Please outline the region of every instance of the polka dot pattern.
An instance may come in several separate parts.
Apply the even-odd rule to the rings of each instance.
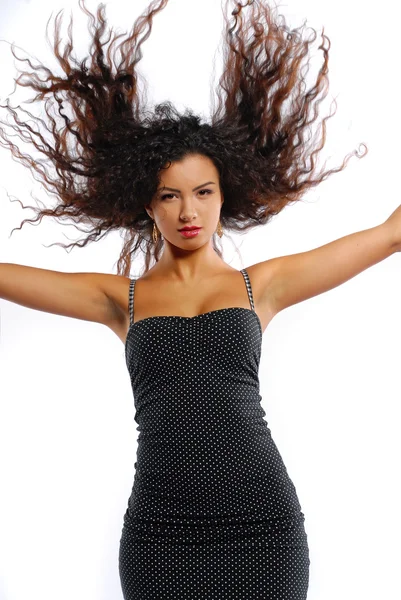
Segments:
[[[262,341],[262,327],[254,305],[248,272],[242,269],[251,308],[231,307],[207,312],[194,317],[156,316],[133,322],[135,278],[131,280],[129,296],[130,324],[124,349],[134,397],[135,419],[139,433],[134,481],[123,523],[119,556],[119,570],[124,600],[306,600],[309,581],[309,550],[303,515],[296,491],[271,434],[260,401],[258,374]]]

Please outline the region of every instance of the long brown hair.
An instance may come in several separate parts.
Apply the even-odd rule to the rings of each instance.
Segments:
[[[104,47],[111,40],[101,41],[106,28],[103,3],[98,6],[96,17],[87,9],[83,0],[78,3],[89,18],[92,37],[89,57],[79,62],[72,57],[72,16],[68,30],[69,42],[60,50],[60,10],[55,19],[53,50],[65,75],[56,75],[43,65],[33,65],[29,59],[16,58],[27,62],[34,73],[22,71],[16,81],[17,85],[31,88],[38,93],[29,102],[44,101],[47,122],[18,107],[3,106],[12,116],[15,125],[0,121],[2,125],[9,126],[46,157],[38,161],[20,151],[7,137],[4,129],[0,126],[0,144],[10,149],[14,157],[36,171],[45,188],[58,199],[55,208],[34,208],[36,219],[24,219],[19,229],[27,222],[34,223],[48,216],[91,226],[84,240],[61,246],[66,249],[77,245],[82,247],[116,229],[124,231],[124,243],[117,265],[118,274],[129,276],[132,258],[139,251],[145,252],[145,273],[150,267],[151,259],[158,260],[164,243],[160,238],[155,245],[152,240],[152,222],[144,208],[149,204],[160,182],[159,175],[163,168],[191,153],[207,155],[218,169],[225,200],[220,219],[224,230],[239,231],[265,224],[288,204],[300,200],[310,187],[317,185],[331,174],[342,170],[355,151],[347,156],[340,167],[315,174],[316,156],[326,143],[326,122],[335,112],[323,119],[321,144],[308,144],[305,138],[317,117],[317,105],[327,96],[329,40],[323,30],[321,46],[324,59],[314,86],[306,91],[300,63],[316,38],[302,40],[303,27],[290,30],[282,15],[277,15],[272,7],[257,0],[249,0],[243,5],[238,1],[230,22],[224,13],[226,28],[223,70],[216,93],[218,100],[207,123],[188,109],[182,114],[169,102],[159,103],[152,112],[146,104],[146,94],[139,96],[137,66],[142,57],[141,45],[150,35],[154,16],[167,5],[168,0],[153,0],[145,13],[136,20],[128,37],[114,48],[119,35],[115,34],[105,55]],[[37,130],[20,118],[16,107],[33,118],[38,125]],[[46,168],[46,159],[55,167],[53,176]],[[217,239],[212,239],[215,251],[222,256]],[[117,49],[121,52],[121,61],[115,62]],[[288,98],[288,106],[285,111],[282,106]],[[39,130],[44,127],[47,137]]]

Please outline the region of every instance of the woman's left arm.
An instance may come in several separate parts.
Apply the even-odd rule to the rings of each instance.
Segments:
[[[368,268],[401,250],[401,206],[399,206],[384,223],[369,229],[350,234],[317,248],[301,253],[274,258],[255,265],[255,275],[259,280],[263,290],[263,282],[264,274],[266,283],[265,292],[276,312],[329,290],[345,282]]]

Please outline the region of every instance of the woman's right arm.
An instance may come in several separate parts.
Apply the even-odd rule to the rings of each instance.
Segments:
[[[112,294],[117,276],[112,274],[94,273],[68,273],[9,263],[0,263],[0,298],[37,310],[79,319],[101,323],[109,326],[121,316],[120,312],[112,298]]]

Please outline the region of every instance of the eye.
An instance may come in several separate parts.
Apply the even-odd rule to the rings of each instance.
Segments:
[[[208,193],[205,195],[208,195],[213,193],[213,191],[209,189],[202,189],[204,190],[200,190],[199,193],[206,192]],[[171,194],[171,193],[169,194],[164,194],[161,196],[161,200],[164,200],[166,198],[171,197],[175,194]]]

